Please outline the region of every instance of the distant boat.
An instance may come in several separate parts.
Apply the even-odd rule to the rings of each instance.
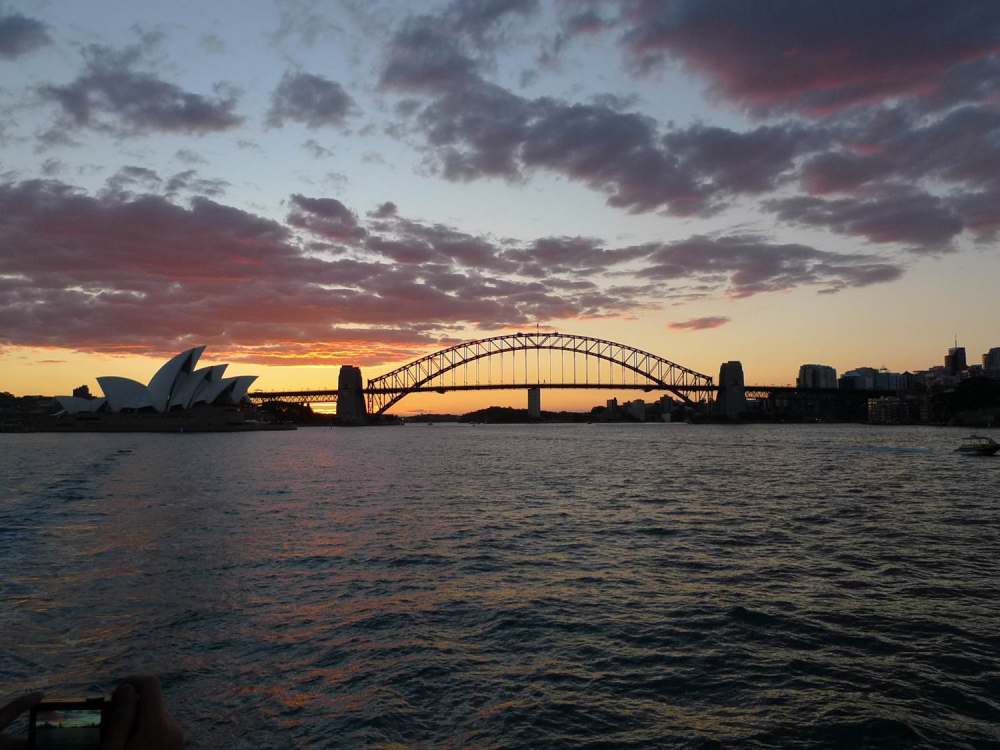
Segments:
[[[988,437],[971,435],[963,439],[962,443],[956,452],[986,456],[991,456],[1000,451],[1000,444]]]

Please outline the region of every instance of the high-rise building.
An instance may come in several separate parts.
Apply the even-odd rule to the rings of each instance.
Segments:
[[[880,369],[869,367],[861,367],[846,372],[839,380],[839,386],[841,390],[861,390],[895,392],[906,389],[911,379],[909,375],[890,372],[884,368]]]
[[[966,370],[967,368],[966,351],[964,347],[960,347],[956,345],[955,347],[949,348],[948,353],[945,358],[944,366],[951,374],[956,375]]]
[[[994,377],[1000,376],[1000,347],[994,347],[982,355],[982,365],[986,375]]]
[[[803,364],[800,367],[796,383],[798,388],[803,389],[836,389],[838,386],[836,370],[832,367],[824,365],[814,364]]]

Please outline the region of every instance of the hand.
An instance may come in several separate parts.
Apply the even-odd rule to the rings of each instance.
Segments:
[[[10,725],[21,715],[40,702],[43,697],[41,693],[33,693],[16,699],[0,708],[0,732]],[[27,738],[15,738],[0,734],[0,749],[5,750],[28,748]]]
[[[102,744],[102,750],[181,750],[184,744],[183,733],[176,721],[168,714],[164,705],[159,680],[151,675],[128,677],[115,691],[112,697],[108,724]]]

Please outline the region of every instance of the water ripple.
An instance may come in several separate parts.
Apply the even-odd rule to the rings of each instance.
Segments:
[[[695,748],[1000,747],[1000,593],[999,462],[964,460],[951,452],[960,434],[949,430],[831,426],[688,427],[681,425],[565,425],[363,429],[217,435],[0,435],[0,633],[15,634],[0,651],[0,679],[10,693],[40,687],[65,695],[110,689],[117,675],[155,670],[194,747]]]

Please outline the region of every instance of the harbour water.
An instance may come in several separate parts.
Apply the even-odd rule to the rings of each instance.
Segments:
[[[962,430],[849,426],[606,425],[513,426],[439,425],[222,435],[0,434],[0,684],[5,694],[43,687],[53,696],[109,691],[118,675],[144,671],[160,673],[171,710],[187,730],[193,748],[317,747],[514,748],[565,747],[999,747],[1000,739],[1000,460],[955,455]]]

